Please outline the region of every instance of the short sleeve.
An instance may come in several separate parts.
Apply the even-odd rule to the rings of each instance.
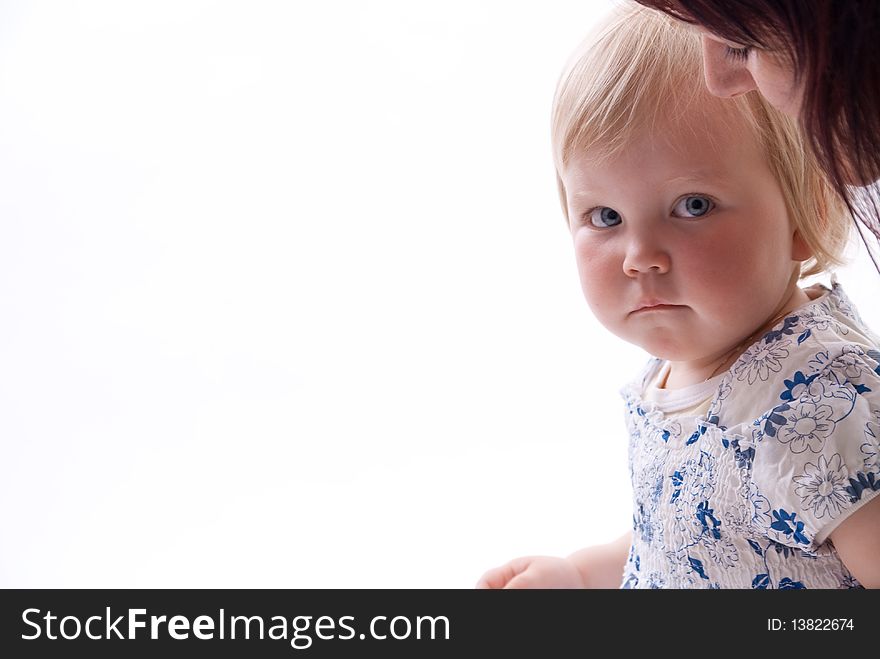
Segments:
[[[780,544],[814,553],[842,521],[880,493],[880,351],[847,344],[838,356],[826,362],[811,376],[798,371],[792,380],[786,380],[786,391],[781,392],[780,403],[753,423],[751,443],[754,451],[751,473],[755,494],[761,502],[753,521],[757,531]]]

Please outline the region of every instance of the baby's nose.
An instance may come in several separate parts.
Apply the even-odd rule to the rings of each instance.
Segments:
[[[654,274],[665,274],[671,268],[671,259],[669,253],[657,242],[649,238],[643,239],[634,240],[628,245],[626,254],[623,263],[623,270],[626,275],[632,277],[650,272]]]

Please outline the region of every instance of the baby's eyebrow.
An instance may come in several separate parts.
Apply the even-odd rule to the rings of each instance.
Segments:
[[[687,175],[672,177],[666,181],[670,184],[686,184],[690,183],[705,184],[720,184],[723,180],[723,176],[719,173],[707,170],[700,170]]]
[[[590,198],[602,195],[602,190],[601,185],[598,189],[589,187],[581,187],[571,192],[569,196],[573,198]]]

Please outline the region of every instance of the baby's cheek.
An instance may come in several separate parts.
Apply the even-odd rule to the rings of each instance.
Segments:
[[[716,326],[721,335],[728,331],[739,331],[739,323],[745,322],[750,310],[753,306],[756,293],[761,284],[755,281],[759,276],[748,268],[744,268],[741,256],[737,254],[736,246],[732,244],[730,250],[714,249],[707,259],[707,252],[692,251],[688,256],[691,261],[679,270],[679,274],[686,277],[686,284],[682,287],[686,292],[688,302],[703,318],[711,326]]]
[[[683,277],[693,284],[702,284],[707,287],[716,289],[720,292],[724,291],[730,287],[735,287],[741,275],[742,263],[735,243],[727,243],[726,247],[716,244],[710,246],[702,245],[696,245],[679,250],[672,264],[672,273],[677,277]]]
[[[594,315],[603,323],[611,310],[609,307],[614,299],[619,297],[615,289],[619,288],[622,277],[621,265],[617,264],[612,255],[588,243],[575,241],[575,252],[580,282],[584,296]]]

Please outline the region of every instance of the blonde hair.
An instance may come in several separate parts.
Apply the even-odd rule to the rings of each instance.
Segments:
[[[661,13],[639,6],[614,11],[576,53],[559,80],[553,106],[551,132],[558,187],[565,217],[568,222],[567,197],[560,175],[577,151],[590,151],[596,158],[609,157],[621,151],[641,130],[651,130],[657,123],[679,122],[697,107],[742,119],[759,144],[782,191],[790,220],[813,255],[800,265],[800,279],[843,265],[850,224],[842,202],[832,189],[801,136],[796,121],[774,109],[756,90],[730,99],[720,99],[709,94],[703,81],[701,48],[698,33]]]

